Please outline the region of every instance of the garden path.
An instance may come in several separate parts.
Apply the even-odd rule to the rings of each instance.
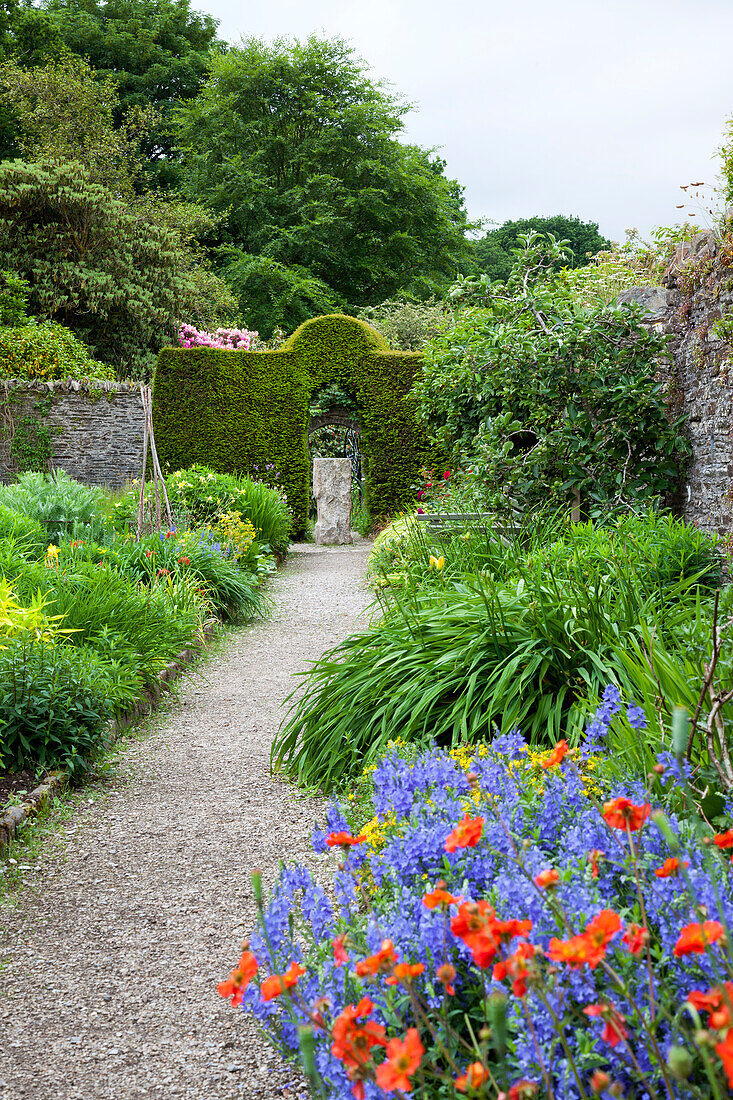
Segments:
[[[269,744],[281,718],[280,705],[293,686],[292,675],[355,628],[370,598],[362,582],[368,543],[349,548],[298,547],[270,588],[276,606],[271,620],[232,635],[225,648],[182,684],[180,701],[169,716],[158,720],[153,738],[135,742],[122,756],[106,796],[85,806],[64,829],[62,850],[48,843],[31,882],[16,898],[16,907],[0,911],[0,1097],[4,1100],[129,1100],[133,1098],[238,1098],[268,1100],[301,1095],[291,1072],[265,1044],[247,1018],[217,995],[216,982],[225,979],[239,957],[240,943],[255,923],[248,871],[261,866],[267,883],[275,876],[279,859],[309,858],[309,834],[319,802],[299,799],[297,792],[268,774]]]

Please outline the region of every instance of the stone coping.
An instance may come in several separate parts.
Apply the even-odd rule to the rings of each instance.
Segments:
[[[139,393],[142,383],[133,381],[121,382],[104,379],[73,380],[69,379],[19,379],[7,378],[0,379],[0,383],[5,390],[24,390],[33,392],[64,393],[78,392],[85,393],[99,393],[100,391],[110,393]]]

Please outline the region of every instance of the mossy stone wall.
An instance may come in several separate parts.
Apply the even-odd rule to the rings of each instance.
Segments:
[[[382,337],[366,323],[338,313],[306,321],[278,351],[234,351],[206,348],[167,348],[160,352],[154,383],[153,412],[157,447],[162,462],[173,471],[200,462],[220,472],[249,474],[271,462],[278,468],[294,517],[294,535],[301,535],[305,530],[310,499],[310,463],[307,436],[311,398],[323,387],[336,383],[354,397],[360,410],[366,499],[372,517],[389,517],[414,498],[413,488],[432,453],[422,428],[418,425],[409,395],[419,363],[419,354],[392,351]]]

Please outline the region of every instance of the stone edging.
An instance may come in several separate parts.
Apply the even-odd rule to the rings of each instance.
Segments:
[[[118,718],[109,720],[101,739],[108,747],[114,744],[125,730],[142,717],[153,712],[156,708],[167,684],[176,679],[183,669],[201,654],[204,642],[214,635],[218,624],[213,624],[203,629],[204,638],[201,645],[188,647],[164,667],[158,675],[158,684],[145,689],[138,703]],[[0,818],[0,851],[8,845],[23,822],[45,804],[52,795],[66,785],[68,777],[63,770],[47,772],[40,784],[28,795],[23,804],[9,807]]]

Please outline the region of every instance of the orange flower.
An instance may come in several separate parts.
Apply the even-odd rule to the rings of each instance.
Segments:
[[[555,885],[559,880],[559,875],[557,871],[553,869],[546,869],[534,877],[533,881],[539,889],[545,889]]]
[[[706,949],[724,935],[724,929],[722,923],[715,921],[706,921],[702,924],[692,923],[683,927],[673,950],[674,956],[679,957],[693,953],[704,953]]]
[[[454,896],[443,888],[445,884],[438,883],[435,890],[424,895],[422,900],[424,905],[429,909],[432,910],[440,906],[446,909],[452,904],[460,904],[463,900],[463,896]]]
[[[604,909],[586,925],[585,934],[596,947],[607,947],[614,935],[621,929],[621,920],[612,910]]]
[[[347,1005],[334,1022],[332,1032],[333,1043],[331,1049],[333,1056],[343,1062],[348,1076],[353,1083],[352,1092],[356,1100],[363,1100],[364,1095],[363,1081],[370,1076],[371,1049],[375,1046],[386,1046],[386,1034],[384,1026],[370,1020],[359,1022],[361,1017],[368,1017],[372,1011],[374,1006],[369,998],[363,997],[357,1005]]]
[[[630,952],[635,955],[641,952],[648,942],[649,938],[649,933],[644,927],[634,924],[629,924],[621,940],[628,946]]]
[[[457,1091],[466,1093],[469,1089],[477,1089],[489,1079],[489,1074],[485,1067],[479,1062],[475,1062],[468,1066],[464,1075],[458,1077],[455,1083],[455,1087]]]
[[[217,990],[223,997],[232,999],[232,1005],[237,1006],[242,1002],[243,991],[257,972],[259,965],[254,955],[246,950],[241,956],[238,966],[232,971],[229,980],[217,984]]]
[[[539,1086],[537,1082],[530,1081],[525,1079],[516,1082],[510,1087],[509,1092],[506,1096],[506,1100],[532,1100],[536,1097],[539,1090]],[[498,1095],[497,1100],[505,1100],[505,1095],[503,1092]]]
[[[480,839],[483,831],[484,821],[482,817],[471,818],[467,813],[445,840],[445,850],[450,853],[454,853],[458,848],[475,847]]]
[[[721,849],[728,849],[733,848],[733,829],[730,829],[724,833],[716,834],[713,838],[714,844]]]
[[[533,968],[527,965],[529,961],[533,959],[542,952],[540,948],[528,943],[521,943],[516,951],[505,959],[495,964],[492,975],[495,981],[500,981],[508,978],[512,978],[512,990],[515,996],[522,998],[526,995],[527,987],[527,979],[532,976]]]
[[[349,956],[345,949],[345,943],[347,938],[346,934],[343,934],[333,939],[332,944],[334,959],[337,966],[340,966],[348,962]]]
[[[654,874],[659,878],[666,878],[679,875],[680,861],[675,857],[671,857],[665,860],[661,867],[655,869]],[[685,861],[683,865],[685,868],[689,866],[689,861]]]
[[[588,852],[588,856],[591,866],[591,876],[594,878],[598,878],[599,874],[598,861],[606,854],[602,851],[597,849],[593,849]]]
[[[330,847],[340,846],[345,848],[362,843],[367,839],[365,833],[355,837],[344,831],[339,832],[332,832],[326,838],[326,844]]]
[[[589,1083],[591,1090],[596,1094],[600,1094],[610,1087],[612,1080],[609,1074],[599,1069],[594,1071]]]
[[[532,928],[532,920],[513,920],[503,921],[496,918],[494,909],[485,901],[481,900],[477,902],[467,902],[461,905],[457,915],[451,919],[451,931],[455,937],[461,939],[472,952],[474,962],[483,969],[491,965],[502,943],[506,943],[513,938],[526,936]]]
[[[708,1023],[711,1028],[718,1030],[733,1027],[733,1021],[731,1011],[733,1007],[733,982],[725,982],[722,987],[715,987],[704,993],[697,991],[691,991],[686,1000],[700,1012],[704,1011],[710,1014]]]
[[[356,972],[359,977],[363,977],[380,973],[388,973],[397,962],[397,958],[392,940],[384,940],[378,953],[358,962],[356,966]]]
[[[565,738],[557,743],[546,760],[541,762],[541,767],[546,770],[559,765],[570,750],[570,748]]]
[[[264,980],[260,988],[260,993],[263,1001],[267,1002],[281,995],[282,993],[296,985],[299,977],[306,973],[305,969],[296,962],[291,962],[287,971],[281,975],[274,975]]]
[[[625,1019],[613,1005],[601,1003],[587,1006],[582,1011],[589,1017],[601,1016],[605,1022],[601,1038],[614,1048],[619,1042],[629,1037],[625,1025]]]
[[[720,1042],[716,1044],[715,1050],[721,1059],[727,1078],[727,1083],[729,1087],[733,1088],[733,1027],[727,1031],[724,1039]]]
[[[420,963],[416,964],[398,963],[395,967],[392,975],[386,979],[386,984],[395,985],[401,983],[407,985],[416,977],[423,973],[425,969],[424,964]]]
[[[640,806],[635,805],[628,798],[621,796],[604,804],[603,816],[608,825],[616,829],[635,831],[640,830],[651,812],[651,806],[648,802]]]
[[[409,1028],[403,1039],[393,1038],[387,1044],[387,1059],[376,1069],[376,1082],[383,1090],[388,1092],[400,1090],[408,1094],[411,1090],[410,1077],[417,1071],[425,1051],[416,1028]]]
[[[453,984],[456,976],[456,970],[451,964],[447,963],[438,967],[436,971],[436,976],[443,985],[446,993],[451,996],[455,995],[455,988]]]

